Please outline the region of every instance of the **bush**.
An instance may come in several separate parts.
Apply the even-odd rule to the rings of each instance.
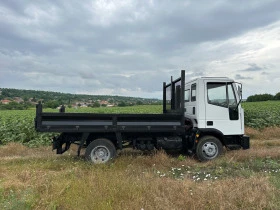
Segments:
[[[128,105],[123,101],[122,101],[117,105],[120,107],[124,107]]]
[[[274,96],[270,94],[257,94],[255,95],[250,96],[247,98],[247,102],[252,102],[263,101],[274,100]]]
[[[58,105],[60,105],[58,101],[52,100],[47,102],[43,105],[47,108],[51,108],[54,109],[58,107],[60,106]]]

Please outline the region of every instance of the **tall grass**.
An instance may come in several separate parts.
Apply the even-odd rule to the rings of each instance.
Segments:
[[[60,156],[52,153],[50,147],[30,148],[14,143],[0,147],[0,209],[140,209],[276,209],[280,209],[280,156],[278,143],[273,146],[259,145],[260,140],[253,140],[252,149],[244,151],[228,151],[221,157],[211,162],[201,163],[195,159],[177,154],[168,154],[162,151],[145,154],[136,151],[126,150],[119,154],[117,159],[105,165],[93,165],[84,161],[83,157],[75,157],[77,149],[73,148],[68,152]]]

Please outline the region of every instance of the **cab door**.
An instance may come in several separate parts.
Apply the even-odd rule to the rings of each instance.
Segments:
[[[240,110],[237,107],[237,99],[233,85],[231,82],[221,82],[205,81],[205,122],[206,128],[212,128],[216,129],[220,131],[225,135],[237,135],[242,134],[242,129],[241,120],[239,114]]]
[[[197,100],[198,96],[197,91],[197,81],[196,81],[186,84],[185,89],[185,117],[191,120],[194,127],[198,127],[197,114],[198,114],[197,109]]]

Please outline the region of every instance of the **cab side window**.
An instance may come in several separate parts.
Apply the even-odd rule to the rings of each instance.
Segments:
[[[196,83],[195,83],[191,85],[191,101],[196,101]]]
[[[190,89],[186,89],[188,90],[185,90],[185,102],[189,102],[190,100]]]

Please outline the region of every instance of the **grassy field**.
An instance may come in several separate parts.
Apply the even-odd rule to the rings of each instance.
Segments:
[[[122,151],[116,160],[104,165],[93,165],[84,161],[83,157],[75,157],[75,148],[63,155],[56,155],[52,152],[50,147],[30,148],[17,143],[13,143],[0,147],[0,209],[276,209],[280,209],[280,148],[279,139],[262,140],[254,139],[250,150],[228,151],[221,157],[211,162],[201,163],[191,157],[186,157],[179,154],[167,154],[162,151],[144,154],[130,150]]]
[[[280,209],[280,127],[275,124],[258,128],[246,126],[246,133],[252,137],[251,150],[225,151],[223,156],[215,160],[204,163],[198,162],[194,157],[186,157],[179,154],[167,154],[162,151],[145,153],[129,150],[122,151],[114,161],[104,165],[93,165],[84,161],[84,156],[76,157],[76,147],[72,146],[69,152],[62,155],[56,155],[49,146],[37,146],[50,144],[49,134],[38,134],[34,132],[33,121],[35,109],[25,111],[0,111],[0,140],[7,145],[0,146],[0,209],[116,209],[235,209]],[[76,112],[80,111],[126,113],[159,113],[161,110],[160,106],[141,106],[139,107],[111,108],[67,110]],[[260,109],[256,109],[256,104],[245,105],[245,114],[251,112],[252,119],[257,119],[259,110],[263,110],[265,106],[259,102]],[[277,112],[277,108],[265,109],[270,113]],[[273,105],[278,106],[279,102]]]

